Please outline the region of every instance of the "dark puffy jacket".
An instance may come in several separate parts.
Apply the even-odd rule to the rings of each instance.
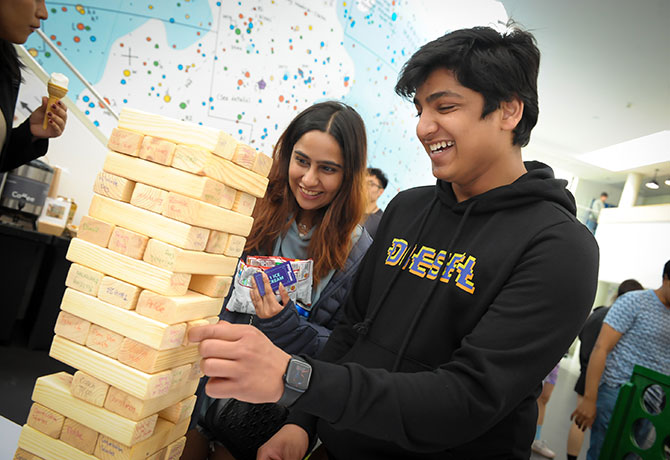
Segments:
[[[364,228],[361,235],[351,250],[343,269],[336,271],[313,306],[309,319],[299,315],[292,301],[278,314],[271,318],[261,319],[254,315],[228,311],[224,309],[221,316],[223,320],[233,323],[253,324],[270,338],[273,343],[288,353],[315,356],[320,352],[328,339],[332,330],[339,321],[342,315],[341,307],[345,302],[350,290],[358,267],[373,240]]]

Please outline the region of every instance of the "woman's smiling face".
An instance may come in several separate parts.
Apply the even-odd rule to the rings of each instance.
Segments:
[[[341,148],[333,136],[322,131],[314,130],[305,133],[294,145],[289,165],[289,186],[298,204],[303,211],[315,211],[328,205],[333,201],[340,189],[343,179],[343,157]]]

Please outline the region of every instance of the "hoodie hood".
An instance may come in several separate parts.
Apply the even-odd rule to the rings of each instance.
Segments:
[[[545,164],[537,161],[528,161],[523,163],[528,171],[512,183],[504,186],[498,187],[459,203],[456,198],[450,183],[438,179],[435,189],[437,198],[445,205],[457,214],[463,214],[467,208],[472,206],[471,210],[472,214],[482,214],[525,205],[540,201],[548,201],[559,205],[572,215],[576,215],[576,204],[573,195],[566,189],[567,181],[563,179],[556,179],[553,172],[552,168]]]

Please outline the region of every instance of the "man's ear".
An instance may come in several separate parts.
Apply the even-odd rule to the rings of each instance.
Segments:
[[[515,129],[521,119],[523,114],[524,104],[519,98],[514,98],[510,100],[501,102],[500,108],[501,112],[501,127],[502,129],[511,131]]]

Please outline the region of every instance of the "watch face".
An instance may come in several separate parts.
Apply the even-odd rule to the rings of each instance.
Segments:
[[[309,382],[311,375],[311,367],[308,363],[294,359],[292,359],[289,364],[286,375],[286,383],[298,390],[305,391],[308,387]]]

